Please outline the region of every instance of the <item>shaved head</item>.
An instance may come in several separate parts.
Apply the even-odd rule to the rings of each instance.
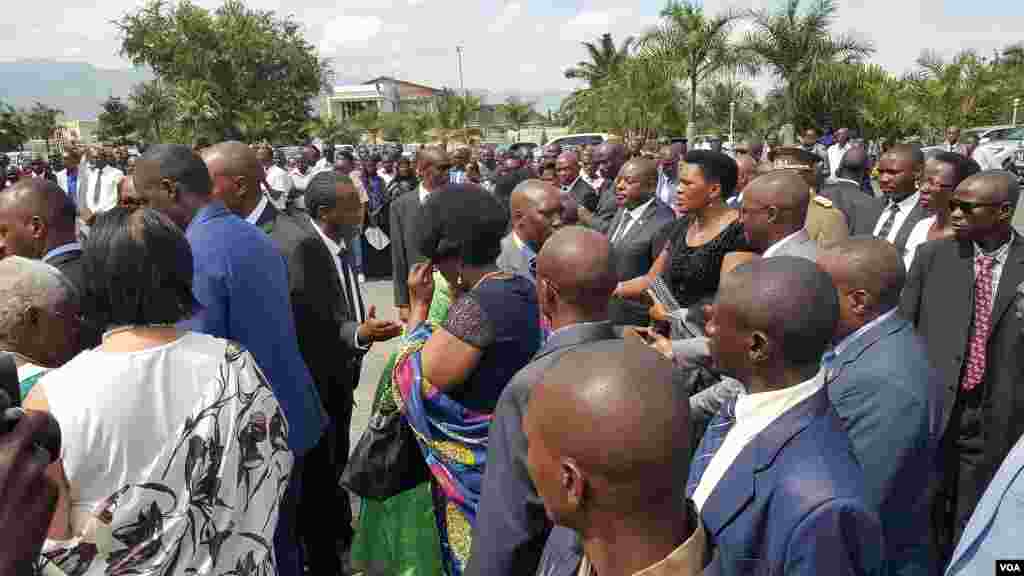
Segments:
[[[835,333],[839,315],[837,294],[829,275],[812,262],[802,258],[779,256],[743,264],[724,276],[720,285],[713,315],[712,352],[722,368],[747,384],[750,376],[770,366],[789,368],[817,368]]]
[[[580,317],[590,320],[606,319],[608,304],[617,284],[617,276],[612,264],[610,245],[605,234],[583,227],[573,226],[558,231],[549,238],[538,255],[537,264],[537,279],[553,284],[560,302],[572,308]]]
[[[510,199],[510,205],[513,212],[517,210],[524,210],[543,202],[553,191],[557,193],[557,189],[542,180],[534,179],[529,179],[521,182],[513,189]]]
[[[636,339],[603,341],[566,353],[531,392],[524,427],[528,438],[530,475],[555,522],[588,533],[594,513],[633,514],[672,502],[683,502],[689,461],[689,405],[686,391],[672,383],[672,363]],[[637,392],[636,379],[640,373],[644,378],[643,394]]]
[[[831,276],[839,296],[840,320],[836,335],[836,342],[879,316],[897,307],[906,281],[906,270],[898,249],[887,241],[868,236],[862,236],[846,239],[832,245],[818,257],[819,266]]]
[[[752,180],[756,177],[757,161],[749,154],[738,154],[735,159],[737,167],[737,184],[735,189],[737,193],[742,193]]]
[[[806,181],[797,170],[777,170],[758,177],[749,184],[744,192],[741,219],[744,225],[744,232],[751,247],[760,253],[765,251],[776,242],[804,228],[810,197],[810,191]]]
[[[560,189],[542,180],[530,179],[521,182],[513,189],[510,199],[511,220],[514,231],[520,240],[533,246],[535,250],[539,250],[554,231],[560,227],[562,207]]]
[[[213,185],[212,195],[223,202],[231,211],[243,218],[248,216],[256,207],[262,197],[260,185],[264,178],[264,170],[254,149],[242,143],[230,141],[216,144],[202,150],[202,157],[208,168]]]
[[[50,249],[75,241],[76,237],[75,224],[77,211],[75,205],[63,190],[54,182],[44,179],[21,179],[0,193],[0,226],[6,229],[0,250],[0,258],[13,254],[29,258],[40,259]]]
[[[847,177],[851,179],[858,180],[862,179],[867,168],[868,156],[866,149],[862,146],[854,146],[846,151],[841,159],[838,174],[843,177]]]
[[[1012,209],[1016,207],[1020,192],[1020,186],[1016,177],[1011,173],[1000,170],[989,170],[974,175],[964,180],[960,185],[978,192],[978,197],[986,202],[999,203],[1009,203]]]

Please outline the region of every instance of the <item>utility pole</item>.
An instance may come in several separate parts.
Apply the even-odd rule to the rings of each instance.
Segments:
[[[734,125],[735,101],[730,101],[729,105],[730,115],[730,122],[729,137],[730,145],[734,151],[735,150],[736,144],[734,138]]]
[[[464,97],[466,94],[464,82],[463,73],[462,56],[463,48],[461,45],[457,45],[456,47],[458,62],[458,66],[460,85],[460,90],[463,94]]]
[[[1020,101],[1018,97],[1013,98],[1012,121],[1013,126],[1017,126],[1018,109]]]

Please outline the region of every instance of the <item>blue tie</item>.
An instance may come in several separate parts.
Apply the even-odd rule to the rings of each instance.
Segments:
[[[714,455],[721,446],[729,431],[735,422],[735,406],[736,398],[734,397],[726,401],[720,410],[710,422],[690,466],[689,478],[686,489],[687,497],[692,497],[707,467]]]

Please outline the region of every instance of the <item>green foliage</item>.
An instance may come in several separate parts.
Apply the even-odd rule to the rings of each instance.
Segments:
[[[49,152],[49,140],[54,131],[57,127],[57,118],[62,115],[62,111],[56,108],[50,107],[42,103],[37,101],[29,111],[23,113],[26,135],[31,138],[44,140],[48,156]]]
[[[564,74],[567,79],[576,79],[585,81],[588,85],[593,86],[599,85],[608,77],[624,62],[628,59],[635,41],[634,37],[628,37],[617,47],[610,33],[605,33],[595,42],[583,42],[582,44],[588,53],[590,61],[581,61],[574,67],[567,69]]]
[[[173,87],[182,134],[193,141],[200,136],[215,138],[236,137],[244,132],[265,133],[263,126],[271,126],[281,140],[299,141],[311,117],[310,102],[328,85],[330,75],[328,63],[317,56],[313,46],[305,40],[301,26],[290,18],[279,18],[272,12],[248,8],[241,0],[229,0],[212,12],[185,0],[175,3],[158,0],[150,0],[147,4],[123,17],[117,24],[123,39],[120,52],[136,65],[148,65],[162,81]],[[151,126],[149,131],[163,134],[164,126]]]
[[[516,97],[512,96],[507,98],[505,103],[501,105],[500,109],[506,120],[510,124],[515,128],[517,134],[516,138],[518,142],[520,132],[523,126],[528,123],[533,114],[532,107],[532,103],[522,101]]]
[[[177,113],[174,91],[158,78],[151,81],[139,84],[133,87],[130,93],[129,100],[131,107],[131,115],[136,132],[143,141],[155,143],[165,142],[164,138],[167,131],[175,121]]]
[[[24,115],[8,105],[0,102],[0,152],[18,150],[28,138],[28,129]]]
[[[359,142],[360,135],[360,131],[348,124],[343,123],[334,118],[323,116],[319,116],[312,119],[307,127],[307,133],[311,136],[333,144],[355,144]]]
[[[135,129],[131,112],[128,105],[119,98],[112,96],[102,104],[103,110],[98,117],[97,137],[100,141],[121,146],[127,145]]]
[[[1001,106],[1006,98],[1005,89],[1007,84],[1000,74],[1000,67],[989,65],[971,50],[961,52],[947,62],[935,53],[926,52],[917,60],[918,70],[905,79],[906,91],[922,124],[937,132],[952,124],[967,127],[997,123],[1001,118]]]

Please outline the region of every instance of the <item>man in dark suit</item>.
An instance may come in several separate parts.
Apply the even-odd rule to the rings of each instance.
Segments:
[[[723,277],[707,326],[715,366],[743,383],[749,393],[724,406],[710,423],[691,464],[687,493],[699,510],[717,553],[709,574],[880,574],[883,568],[884,542],[875,508],[867,493],[863,476],[847,436],[829,400],[820,363],[836,329],[839,315],[838,297],[829,276],[807,259],[784,256],[755,261],[742,265]]]
[[[512,231],[504,237],[501,243],[501,251],[496,263],[501,269],[524,276],[536,282],[536,264],[537,254],[546,241],[561,225],[562,204],[559,192],[556,188],[542,181],[531,179],[520,183],[511,194],[511,213]]]
[[[659,201],[654,195],[657,184],[657,166],[652,160],[641,159],[630,161],[622,168],[618,178],[613,179],[618,185],[614,196],[618,209],[607,232],[612,248],[612,257],[620,284],[647,274],[660,254],[664,244],[664,235],[659,233],[663,227],[672,221],[675,215],[671,208]],[[648,326],[648,304],[616,297],[612,300],[610,316],[615,325]]]
[[[1000,171],[984,171],[965,180],[954,190],[951,218],[956,237],[921,244],[913,262],[901,304],[902,314],[913,323],[925,340],[929,356],[938,372],[938,382],[942,395],[942,438],[938,452],[942,478],[933,509],[937,550],[944,563],[992,477],[1016,440],[1024,431],[1024,395],[1019,392],[1024,375],[1024,357],[1020,343],[1024,319],[1015,304],[1021,300],[1024,289],[1024,241],[1010,226],[1020,190],[1014,175]]]
[[[619,142],[604,142],[593,151],[593,164],[597,166],[597,170],[603,180],[601,188],[594,191],[598,194],[599,199],[596,211],[584,209],[580,211],[580,221],[594,229],[608,234],[613,219],[619,206],[616,200],[617,192],[617,178],[625,162],[625,147]],[[658,185],[655,180],[654,186]]]
[[[57,268],[71,283],[82,298],[85,288],[81,258],[83,249],[77,240],[76,227],[76,208],[74,203],[55,182],[47,179],[23,179],[0,193],[0,251],[0,259],[10,254],[40,260]],[[99,344],[101,328],[89,323],[87,316],[81,327],[80,340],[82,348],[92,348]],[[83,311],[88,312],[88,303],[83,301]]]
[[[337,574],[341,568],[336,548],[339,542],[346,550],[352,541],[351,514],[348,496],[337,484],[347,460],[354,388],[358,385],[363,357],[372,343],[389,339],[401,331],[396,323],[376,320],[372,309],[366,314],[351,265],[345,260],[344,274],[338,271],[340,266],[321,233],[337,244],[341,240],[344,228],[359,219],[363,211],[352,182],[335,184],[335,175],[328,171],[314,176],[306,186],[306,207],[316,206],[319,224],[299,213],[293,217],[277,211],[260,189],[260,165],[256,153],[242,143],[226,142],[205,149],[203,155],[213,181],[213,194],[235,213],[266,232],[287,261],[289,290],[300,351],[331,420],[327,432],[302,461],[301,477],[303,498],[298,511],[300,532],[305,537],[310,567],[316,573]],[[317,519],[321,517],[323,506],[332,506],[334,517],[327,530]]]
[[[905,144],[899,144],[889,149],[879,160],[879,177],[880,187],[885,199],[885,206],[872,231],[872,235],[885,239],[896,246],[902,254],[905,253],[907,240],[916,223],[927,216],[926,212],[919,202],[920,194],[916,189],[924,168],[924,155],[919,147]]]
[[[575,200],[577,205],[592,211],[597,209],[599,199],[597,193],[580,177],[580,168],[576,152],[567,151],[560,154],[556,161],[556,172],[562,194],[570,194]]]
[[[845,215],[850,234],[854,236],[871,235],[885,207],[884,201],[864,194],[861,185],[867,168],[868,156],[863,146],[855,146],[845,152],[840,162],[835,179],[823,187],[819,194],[830,200]]]
[[[938,572],[930,553],[929,532],[929,484],[933,480],[934,458],[938,435],[940,402],[934,376],[925,351],[924,342],[897,309],[906,278],[903,262],[894,246],[883,240],[864,236],[840,242],[819,256],[818,263],[830,275],[839,294],[840,319],[833,349],[825,356],[826,378],[829,397],[846,430],[864,472],[866,492],[878,509],[886,544],[886,560],[889,574],[926,576]]]
[[[411,267],[422,259],[417,247],[419,245],[415,228],[416,216],[429,195],[440,190],[448,183],[450,162],[447,153],[439,148],[425,148],[418,151],[416,169],[420,184],[417,191],[404,194],[390,204],[390,236],[392,256],[392,280],[394,288],[394,299],[399,319],[403,322],[407,322],[410,308],[407,280]]]
[[[608,301],[617,281],[611,266],[609,245],[603,234],[580,227],[570,227],[555,233],[542,248],[537,260],[538,293],[542,314],[549,318],[554,333],[531,362],[514,376],[500,396],[491,425],[487,461],[467,575],[508,576],[534,573],[551,526],[535,488],[528,475],[526,463],[527,441],[522,428],[522,419],[532,388],[563,354],[571,350],[587,350],[593,343],[615,338],[608,316]]]

